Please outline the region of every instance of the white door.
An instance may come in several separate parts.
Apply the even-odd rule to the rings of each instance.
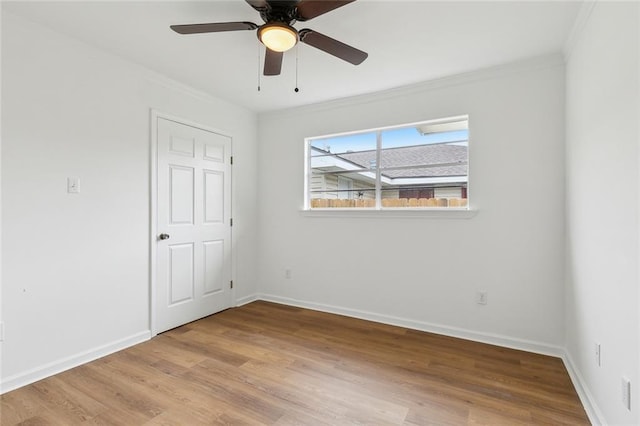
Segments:
[[[157,122],[157,207],[155,319],[155,331],[159,333],[231,307],[231,195],[231,138],[216,133],[158,117]]]

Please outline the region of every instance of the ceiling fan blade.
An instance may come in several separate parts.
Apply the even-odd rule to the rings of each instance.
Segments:
[[[170,28],[174,31],[180,34],[194,34],[201,33],[222,32],[229,31],[252,30],[256,30],[259,26],[251,22],[225,22],[221,23],[209,23],[197,24],[171,25]]]
[[[350,3],[356,0],[301,0],[297,5],[297,13],[296,20],[301,21],[306,21],[326,13]]]
[[[267,76],[280,75],[282,66],[283,56],[283,52],[276,52],[271,50],[267,48],[266,50],[264,66],[264,75]]]
[[[322,34],[309,29],[303,29],[299,31],[300,41],[339,58],[352,64],[357,65],[361,63],[368,57],[367,53]]]

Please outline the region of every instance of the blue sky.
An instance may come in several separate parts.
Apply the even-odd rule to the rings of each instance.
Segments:
[[[404,128],[391,129],[382,131],[382,148],[388,148],[457,141],[466,141],[468,137],[468,130],[435,133],[423,136],[418,131],[415,127],[406,127]],[[351,151],[376,150],[376,132],[368,132],[359,134],[347,135],[328,138],[322,138],[316,139],[311,142],[311,146],[322,149],[329,147],[332,153],[340,153]]]

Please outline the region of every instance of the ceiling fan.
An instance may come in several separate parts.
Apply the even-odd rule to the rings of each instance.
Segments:
[[[279,75],[282,67],[283,53],[295,46],[298,41],[307,44],[355,65],[360,64],[368,57],[367,53],[310,29],[297,30],[292,26],[296,21],[304,22],[343,6],[356,0],[246,0],[246,2],[258,12],[265,23],[261,26],[251,22],[229,22],[177,25],[170,25],[171,29],[180,34],[191,34],[217,32],[249,30],[257,30],[258,39],[267,47],[264,66],[264,75]]]

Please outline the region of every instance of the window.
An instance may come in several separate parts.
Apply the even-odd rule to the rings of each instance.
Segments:
[[[468,208],[468,116],[460,116],[400,126],[306,139],[306,209],[312,209],[427,209]]]

